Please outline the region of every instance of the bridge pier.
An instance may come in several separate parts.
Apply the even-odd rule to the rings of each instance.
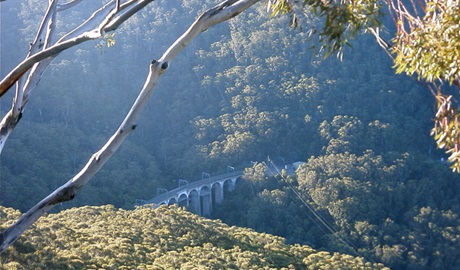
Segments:
[[[189,198],[190,196],[191,205],[196,214],[201,216],[202,215],[201,206],[201,201],[200,196],[197,191],[193,190],[195,191],[190,192]]]
[[[211,192],[209,192],[209,193],[203,196],[202,197],[202,216],[208,217],[211,215],[212,207],[212,201]]]
[[[224,189],[223,185],[224,183],[219,182],[214,185],[213,184],[213,189],[215,193],[214,194],[214,203],[217,204],[221,204],[223,202],[224,196]]]
[[[233,178],[231,178],[228,184],[228,190],[231,191],[235,190],[236,183],[237,177]]]
[[[159,194],[154,198],[150,200],[136,200],[141,204],[154,204],[156,208],[162,204],[170,205],[173,204],[178,204],[181,206],[189,208],[195,213],[201,216],[210,216],[212,211],[215,206],[222,203],[224,199],[225,190],[234,191],[237,179],[242,176],[243,172],[239,171],[237,172],[233,172],[218,176],[204,178],[201,180],[194,182],[188,182],[184,180],[179,180],[179,187],[170,191]]]

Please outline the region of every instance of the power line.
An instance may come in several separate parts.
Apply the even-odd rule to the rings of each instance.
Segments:
[[[330,232],[335,234],[336,230],[332,228],[332,226],[314,209],[310,205],[307,201],[303,199],[299,192],[295,189],[289,181],[287,181],[278,169],[273,163],[270,159],[270,161],[272,166],[273,166],[284,181],[286,183],[290,186],[291,189],[299,200],[309,209],[312,213],[323,225]],[[267,167],[269,171],[273,176],[274,177],[276,177],[272,170],[271,171],[270,167],[265,164]]]
[[[283,175],[279,170],[277,166],[274,164],[272,160],[268,159],[272,166],[276,171],[279,176],[281,177],[284,182],[288,184],[290,188],[296,196],[310,211],[332,235],[336,237],[345,244],[347,245],[354,251],[355,255],[360,256],[369,261],[375,263],[375,261],[363,255],[358,252],[358,248],[355,244],[348,240],[343,236],[341,236],[337,230],[333,228],[333,226],[328,223],[326,219],[321,216],[321,214],[316,211],[301,195],[297,190]],[[268,171],[272,174],[272,176],[276,178],[275,174],[265,162],[262,163],[267,167]],[[307,215],[315,224],[317,226],[325,233],[326,233],[322,227],[317,224],[311,216],[307,214]]]

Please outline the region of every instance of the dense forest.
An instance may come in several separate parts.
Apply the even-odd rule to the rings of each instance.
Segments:
[[[228,226],[219,221],[205,219],[175,207],[164,207],[154,210],[150,208],[139,208],[135,210],[116,209],[112,206],[86,207],[70,209],[44,217],[9,250],[2,256],[1,269],[156,269],[324,269],[328,267],[335,269],[388,269],[381,264],[366,262],[361,258],[343,254],[315,250],[307,246],[293,245],[286,245],[281,237],[257,233],[249,229]],[[0,222],[18,217],[19,213],[13,209],[0,207]]]
[[[262,5],[257,7],[205,32],[185,49],[164,75],[136,130],[119,151],[73,201],[62,204],[57,210],[86,206],[113,205],[117,208],[132,209],[136,199],[148,199],[154,196],[158,187],[171,188],[178,186],[177,179],[197,179],[203,171],[218,174],[228,167],[247,168],[244,180],[239,182],[236,191],[226,195],[223,205],[212,216],[227,223],[286,238],[289,244],[308,245],[316,249],[362,257],[371,262],[378,262],[395,269],[460,269],[460,176],[451,172],[430,135],[434,108],[431,93],[409,77],[394,75],[391,61],[369,36],[360,36],[345,51],[343,61],[327,58],[310,49],[311,43],[303,29],[289,29],[287,17],[270,17]],[[178,37],[206,4],[195,0],[179,2],[156,1],[126,23],[114,36],[115,46],[107,47],[107,40],[87,43],[60,54],[46,72],[22,119],[5,146],[0,165],[0,204],[24,212],[79,171],[88,158],[114,131],[135,98],[147,73],[147,65]],[[46,1],[30,0],[1,2],[1,76],[23,58],[46,6]],[[139,210],[132,211],[82,207],[57,214],[71,216],[83,224],[86,211],[107,211],[107,215],[151,215],[162,215],[197,228],[205,223],[219,224],[190,215],[180,210]],[[65,29],[76,25],[82,14],[89,14],[99,1],[84,1],[80,10],[67,13],[57,22]],[[14,257],[19,248],[41,250],[32,231],[27,242],[19,242],[10,253],[19,263],[57,254],[51,250],[31,258]],[[303,246],[283,246],[278,238],[263,236],[274,240],[283,253],[302,254],[294,258],[284,258],[291,264],[301,263],[306,254],[318,254]],[[225,257],[219,245],[230,245],[217,240],[211,244],[197,243],[184,250],[180,257],[199,249],[197,254],[211,250]],[[268,170],[262,162],[289,163],[304,161],[294,174]],[[241,254],[269,267],[277,267],[249,247]],[[78,230],[60,222],[56,227],[63,229],[55,236],[77,238]],[[172,248],[157,257],[167,266],[174,267]],[[69,253],[61,258],[74,261],[78,269],[82,255]],[[2,98],[2,115],[9,105]],[[177,234],[161,236],[172,241]],[[93,262],[98,268],[109,262]],[[68,245],[61,250],[72,250]]]

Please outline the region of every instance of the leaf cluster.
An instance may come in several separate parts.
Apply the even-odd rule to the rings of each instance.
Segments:
[[[337,53],[338,58],[342,58],[343,52],[345,46],[351,46],[350,40],[362,31],[371,28],[376,28],[380,27],[382,18],[381,5],[379,1],[371,0],[346,1],[324,0],[304,0],[302,3],[303,12],[310,12],[322,20],[320,26],[315,26],[309,31],[310,35],[317,35],[320,51],[325,51],[325,57],[333,53]],[[293,17],[292,21],[294,26],[299,26],[300,22],[298,21],[296,13],[301,12],[295,7],[300,4],[296,1],[284,0],[277,0],[273,1],[268,1],[268,7],[271,11],[272,16],[289,13]],[[320,31],[316,31],[317,27],[319,27]]]
[[[436,141],[437,147],[441,149],[447,149],[446,153],[450,154],[448,161],[452,163],[451,169],[455,172],[460,172],[460,113],[457,108],[453,107],[452,100],[452,96],[447,96],[440,94],[437,96],[438,104],[438,111],[434,120],[435,125],[431,132],[431,134]]]
[[[99,49],[102,49],[103,47],[103,43],[105,43],[107,47],[108,48],[109,48],[115,45],[116,43],[115,37],[115,33],[111,33],[109,34],[105,34],[102,41],[102,37],[100,43],[96,45]]]
[[[426,3],[424,16],[421,18],[412,13],[400,18],[397,23],[398,30],[393,40],[394,46],[391,51],[396,55],[395,60],[396,73],[405,73],[409,75],[417,74],[419,79],[432,82],[438,79],[452,83],[460,78],[460,38],[459,34],[460,30],[460,1],[456,0],[442,0],[440,1],[429,1]],[[404,29],[404,24],[409,24],[410,31]]]

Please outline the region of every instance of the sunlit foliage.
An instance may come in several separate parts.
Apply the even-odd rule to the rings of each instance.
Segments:
[[[396,73],[404,73],[410,76],[415,76],[422,82],[426,83],[438,100],[438,108],[445,116],[447,111],[451,112],[449,117],[440,116],[439,111],[434,120],[435,124],[433,134],[439,148],[445,149],[450,156],[449,160],[452,164],[453,171],[460,171],[460,150],[458,146],[460,125],[455,121],[458,111],[451,95],[443,93],[442,82],[459,86],[460,72],[460,4],[459,0],[423,1],[413,1],[391,0],[377,1],[373,0],[353,1],[332,1],[310,0],[303,1],[301,7],[296,1],[284,0],[267,1],[268,7],[274,16],[280,13],[289,13],[296,23],[298,14],[313,12],[321,18],[323,23],[321,30],[317,31],[309,25],[309,34],[317,35],[320,48],[325,51],[326,56],[333,52],[337,52],[338,56],[342,57],[344,45],[350,45],[349,40],[361,32],[371,32],[376,38],[377,43],[387,51],[393,59]],[[447,103],[439,99],[449,99],[449,110],[443,110]],[[387,12],[387,17],[383,17],[383,10]]]
[[[307,246],[293,245],[285,245],[284,239],[266,234],[260,234],[248,229],[227,226],[219,221],[208,220],[192,214],[176,207],[161,207],[155,210],[148,208],[139,208],[135,210],[123,210],[109,206],[75,208],[63,211],[58,214],[51,214],[39,220],[33,228],[27,232],[9,249],[2,256],[1,267],[8,269],[194,269],[198,268],[209,269],[318,269],[325,265],[334,265],[343,269],[384,269],[383,265],[366,262],[361,258],[335,253],[319,252]],[[7,226],[21,213],[3,206],[0,210],[0,221],[1,227]]]

